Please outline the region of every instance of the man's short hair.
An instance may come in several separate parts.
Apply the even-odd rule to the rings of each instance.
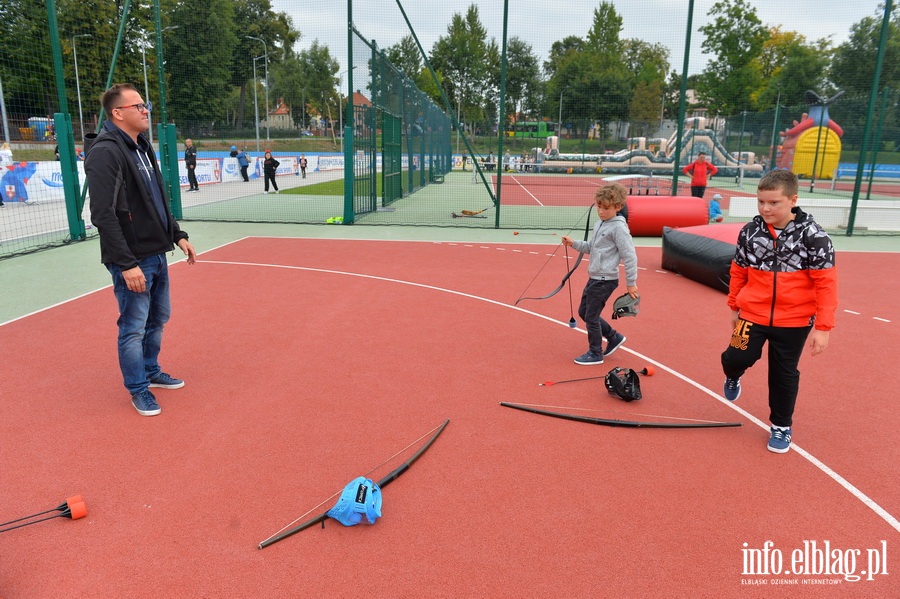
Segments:
[[[595,201],[596,205],[606,207],[614,207],[619,208],[625,205],[627,198],[627,191],[625,187],[617,183],[602,186],[598,189],[595,195]]]
[[[792,171],[781,169],[769,171],[760,180],[757,187],[758,191],[782,191],[784,195],[790,197],[798,195],[799,183],[797,176]]]
[[[112,86],[103,93],[100,98],[101,105],[108,116],[111,115],[111,111],[117,107],[121,95],[126,91],[138,91],[131,83],[119,83]]]

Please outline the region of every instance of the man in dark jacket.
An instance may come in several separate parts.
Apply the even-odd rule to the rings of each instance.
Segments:
[[[197,151],[193,144],[192,139],[189,138],[185,140],[185,150],[184,155],[189,184],[189,189],[186,191],[199,191],[199,187],[196,176],[197,156]]]
[[[141,415],[154,416],[162,411],[149,387],[176,389],[184,386],[184,382],[163,372],[158,363],[164,325],[170,318],[169,278],[166,255],[176,243],[187,257],[188,264],[193,264],[196,256],[187,234],[182,231],[170,212],[160,172],[152,146],[142,133],[148,130],[150,105],[144,103],[139,92],[131,84],[115,84],[102,95],[101,101],[108,117],[101,134],[93,143],[87,155],[85,167],[90,196],[91,220],[99,231],[101,260],[111,274],[119,311],[118,355],[125,386],[132,397],[132,404]]]

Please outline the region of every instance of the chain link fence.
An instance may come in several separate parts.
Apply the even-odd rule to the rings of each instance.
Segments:
[[[779,13],[764,13],[741,0],[701,0],[645,23],[636,35],[629,6],[621,2],[576,3],[567,9],[587,18],[548,28],[546,15],[529,11],[502,12],[494,3],[472,2],[426,9],[380,0],[357,4],[338,18],[291,1],[253,13],[249,1],[185,0],[162,12],[157,1],[85,4],[71,0],[36,2],[0,0],[0,107],[2,111],[0,258],[95,235],[84,200],[83,141],[103,123],[98,97],[111,82],[131,81],[154,106],[149,136],[159,149],[174,209],[181,218],[243,222],[327,223],[568,230],[578,227],[597,187],[616,180],[635,195],[687,195],[684,167],[703,150],[720,170],[709,187],[724,196],[727,220],[745,220],[754,214],[755,179],[771,168],[789,168],[801,175],[801,201],[828,229],[841,234],[896,234],[900,229],[900,159],[898,155],[900,71],[894,49],[899,30],[893,8],[870,1],[833,6],[828,19],[809,19],[805,35],[779,24]],[[198,147],[199,193],[188,194],[182,151],[187,137]],[[267,149],[279,160],[279,194],[263,194],[261,159]],[[729,53],[729,41],[746,41],[744,54]],[[244,180],[241,151],[248,155]],[[686,53],[686,32],[694,38]]]

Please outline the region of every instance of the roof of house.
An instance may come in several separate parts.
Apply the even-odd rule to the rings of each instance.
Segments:
[[[354,106],[365,106],[369,107],[372,106],[372,102],[358,90],[353,93],[352,101]]]
[[[274,116],[277,115],[290,115],[291,111],[290,107],[285,104],[283,98],[279,98],[276,106],[274,110],[269,111],[269,114]]]

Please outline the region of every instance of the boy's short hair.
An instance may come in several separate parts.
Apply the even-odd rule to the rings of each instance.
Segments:
[[[597,206],[612,207],[621,207],[625,205],[627,198],[627,191],[625,187],[617,183],[602,186],[598,189],[595,195],[595,202]]]
[[[797,177],[792,171],[781,169],[769,171],[760,180],[757,187],[758,191],[782,191],[784,195],[790,197],[798,195],[799,187],[799,182]]]

